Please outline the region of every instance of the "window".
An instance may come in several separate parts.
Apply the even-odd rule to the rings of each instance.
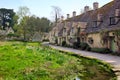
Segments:
[[[110,25],[115,25],[119,23],[120,19],[120,9],[118,8],[116,9],[115,10],[115,16],[114,17],[110,17]]]
[[[110,25],[115,25],[119,23],[120,21],[120,16],[116,16],[114,17],[110,17]]]
[[[114,17],[110,17],[110,25],[115,25],[115,18]]]
[[[66,32],[66,28],[64,28],[64,32]]]
[[[93,27],[95,28],[99,26],[103,21],[94,21],[94,23]]]
[[[93,38],[91,36],[89,39],[88,37],[88,42],[89,44],[93,44],[94,42]]]
[[[94,21],[93,23],[93,27],[96,28],[97,26],[97,21]]]

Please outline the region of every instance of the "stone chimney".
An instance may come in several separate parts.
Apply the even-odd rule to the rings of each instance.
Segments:
[[[70,14],[67,14],[67,19],[70,18]]]
[[[89,10],[89,6],[85,6],[84,8],[84,12],[90,11]]]
[[[94,2],[93,5],[93,9],[96,10],[99,8],[99,3],[98,2]]]
[[[76,15],[76,11],[73,11],[73,17],[77,16]]]

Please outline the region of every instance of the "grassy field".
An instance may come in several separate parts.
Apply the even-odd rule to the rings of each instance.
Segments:
[[[15,42],[0,42],[0,80],[75,80],[76,77],[78,77],[82,80],[116,80],[111,78],[115,77],[115,76],[110,67],[105,64],[102,64],[100,61],[92,59],[89,59],[75,55],[71,53],[66,53],[47,47],[42,46],[38,43],[33,43]]]

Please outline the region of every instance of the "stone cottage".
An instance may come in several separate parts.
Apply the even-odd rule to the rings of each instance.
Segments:
[[[70,19],[69,14],[67,14],[67,19],[57,23],[55,27],[58,30],[55,30],[55,34],[58,34],[58,36],[53,35],[56,39],[57,44],[61,45],[63,41],[67,41],[65,42],[69,45],[71,45],[75,42],[83,42],[87,43],[93,48],[107,48],[113,51],[114,52],[120,52],[120,0],[115,0],[105,5],[100,8],[99,7],[99,3],[95,2],[93,4],[93,10],[91,10],[90,11],[89,6],[85,6],[84,9],[84,13],[80,14],[81,15],[76,15],[76,13],[74,10],[73,15]],[[53,33],[54,29],[54,27],[52,31]]]

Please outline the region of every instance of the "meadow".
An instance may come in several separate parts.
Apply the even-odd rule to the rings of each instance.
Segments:
[[[50,47],[43,46],[39,43],[25,42],[18,42],[12,41],[14,42],[0,42],[0,80],[75,80],[76,77],[80,78],[80,80],[116,80],[115,77],[114,73],[111,69],[111,67],[107,64],[95,59],[91,59],[87,58],[71,53],[64,52],[50,48]]]

